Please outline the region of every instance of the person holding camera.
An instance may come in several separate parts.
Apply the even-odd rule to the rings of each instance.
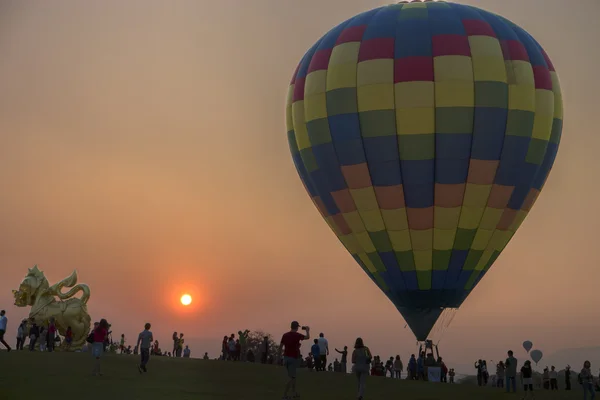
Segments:
[[[296,390],[296,372],[298,367],[300,355],[300,349],[301,341],[310,339],[310,329],[307,325],[300,328],[307,333],[303,334],[298,332],[300,325],[296,320],[291,323],[291,330],[283,335],[281,340],[280,345],[283,350],[284,361],[284,365],[287,371],[289,379],[285,387],[283,398],[285,400],[289,400],[288,393],[291,389],[293,393],[293,398],[299,398],[298,394]]]

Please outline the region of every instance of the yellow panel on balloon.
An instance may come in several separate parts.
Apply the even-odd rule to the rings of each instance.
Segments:
[[[290,105],[289,104],[286,108],[286,131],[289,132],[294,130],[293,116],[292,113],[292,106]]]
[[[472,207],[481,207],[486,205],[491,191],[492,185],[486,185],[466,183],[466,187],[463,202],[463,206]]]
[[[385,225],[381,215],[379,209],[364,211],[359,210],[359,213],[368,232],[377,232],[386,230]]]
[[[376,252],[376,249],[368,233],[366,232],[359,232],[361,233],[356,233],[355,236],[359,244],[363,250],[367,253],[371,253]]]
[[[328,67],[336,66],[344,64],[352,64],[357,65],[358,59],[360,44],[359,42],[348,42],[337,45],[333,49],[329,61]]]
[[[495,230],[490,241],[490,245],[492,249],[498,251],[502,251],[506,246],[512,237],[513,233],[509,231]]]
[[[408,223],[406,209],[401,207],[400,209],[388,210],[380,210],[387,230],[390,231],[401,231],[408,230]]]
[[[534,119],[534,123],[532,137],[538,139],[542,140],[549,141],[551,135],[553,123],[553,119],[554,119],[553,115],[545,115],[540,113],[536,113]]]
[[[520,85],[524,85],[535,86],[535,82],[533,68],[529,62],[525,61],[516,60],[511,62],[512,66],[512,73],[513,71],[515,81],[509,83],[514,83]]]
[[[359,256],[360,259],[365,265],[368,270],[373,273],[377,271],[375,267],[371,261],[366,253],[360,253]]]
[[[411,229],[410,232],[412,247],[413,250],[429,250],[433,248],[433,229],[421,230],[417,230]]]
[[[357,69],[355,64],[343,64],[345,65],[331,66],[328,68],[327,79],[327,91],[343,88],[349,88],[356,87]]]
[[[430,248],[430,250],[417,250],[413,251],[415,264],[415,269],[418,271],[428,271],[432,270],[433,252]]]
[[[431,134],[435,133],[435,108],[410,108],[404,109],[396,108],[396,120],[397,132],[399,135],[408,134]]]
[[[319,119],[327,118],[328,114],[327,115],[326,97],[326,93],[319,93],[306,97],[304,101],[306,123],[314,120]]]
[[[349,190],[358,210],[363,211],[375,210],[379,209],[377,199],[373,187],[366,187],[368,188],[354,189]]]
[[[480,223],[481,218],[484,212],[485,207],[467,207],[463,206],[461,212],[458,227],[464,229],[477,229]]]
[[[375,84],[394,84],[394,59],[376,59],[374,60],[369,60],[358,63],[357,70],[357,86],[360,87]]]
[[[559,119],[563,119],[563,112],[562,95],[560,94],[555,94],[555,101],[554,118]]]
[[[286,100],[286,104],[289,108],[292,105],[293,101],[293,96],[295,85],[296,84],[291,84],[288,88],[288,90]]]
[[[435,86],[434,82],[417,81],[413,82],[401,82],[395,84],[395,104],[397,109],[424,108],[433,109],[435,106]]]
[[[451,230],[456,229],[458,224],[461,212],[461,207],[452,207],[448,208],[444,207],[434,207],[434,227],[445,230]]]
[[[509,85],[509,109],[512,110],[535,111],[535,87],[530,85]]]
[[[482,229],[490,230],[494,230],[500,221],[504,211],[503,209],[499,209],[488,207],[486,207],[479,226]]]
[[[444,56],[434,57],[434,66],[435,82],[454,81],[473,82],[473,71],[471,58],[467,56],[450,55],[448,56]]]
[[[452,81],[435,82],[435,97],[436,107],[473,107],[474,105],[475,90],[473,82]]]
[[[299,150],[310,148],[311,144],[309,138],[304,115],[304,101],[296,101],[292,106],[292,111],[294,127],[295,134]]]
[[[349,234],[347,235],[339,236],[339,239],[347,250],[353,255],[358,254],[361,250],[361,248],[354,234]]]
[[[498,82],[507,83],[508,80],[503,56],[500,53],[500,56],[479,56],[473,55],[472,57],[474,76],[474,80],[479,82],[484,81]]]
[[[498,39],[490,36],[479,35],[468,36],[470,50],[473,57],[499,57],[501,62],[504,68],[504,61],[502,49],[500,43]]]
[[[357,91],[358,111],[360,112],[380,110],[393,110],[395,106],[394,103],[394,88],[393,83],[388,83],[384,84],[376,84],[358,87]]]
[[[440,229],[434,228],[433,245],[434,250],[449,250],[453,249],[456,233],[456,229]]]
[[[315,94],[321,93],[325,93],[327,89],[327,70],[319,70],[309,73],[306,78],[304,90],[305,97]]]
[[[543,89],[535,89],[535,109],[536,113],[540,113],[545,115],[552,116],[554,115],[554,108],[555,96],[554,92],[549,90]]]
[[[485,267],[489,261],[493,254],[494,250],[487,248],[483,253],[475,267],[475,271],[480,271],[484,270]]]
[[[412,249],[411,244],[410,233],[408,229],[407,230],[397,231],[388,231],[388,235],[391,242],[393,250],[397,252],[408,251]]]
[[[358,211],[354,211],[347,213],[343,213],[343,217],[353,233],[356,233],[365,231],[366,229],[363,222],[361,217]]]
[[[492,236],[494,231],[492,230],[478,229],[471,245],[471,249],[476,250],[485,250],[487,247]]]

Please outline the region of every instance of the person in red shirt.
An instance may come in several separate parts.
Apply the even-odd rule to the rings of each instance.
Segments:
[[[93,333],[92,354],[96,361],[94,365],[93,375],[98,376],[102,375],[100,367],[100,359],[103,353],[104,349],[104,341],[106,340],[108,333],[108,324],[106,319],[102,319],[98,325],[94,330]]]
[[[283,350],[284,362],[288,375],[289,379],[285,387],[283,398],[285,400],[290,399],[287,394],[291,389],[294,394],[292,398],[297,398],[299,397],[296,391],[296,371],[299,363],[300,355],[300,349],[301,341],[310,339],[310,328],[307,326],[302,328],[307,334],[302,334],[298,332],[300,325],[296,320],[291,323],[291,330],[283,335],[281,341],[280,345]]]

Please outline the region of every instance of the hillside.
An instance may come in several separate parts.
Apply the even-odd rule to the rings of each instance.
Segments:
[[[278,366],[157,357],[151,358],[148,374],[140,375],[136,367],[137,356],[107,355],[102,361],[104,377],[91,377],[92,359],[88,353],[69,354],[65,353],[13,352],[0,352],[0,399],[5,400],[16,400],[37,398],[63,400],[67,398],[84,398],[88,400],[105,399],[150,400],[164,399],[181,400],[193,399],[214,400],[280,400],[286,372]],[[466,385],[433,384],[368,377],[366,400],[387,400],[393,397],[426,400],[457,399],[498,400],[507,398],[503,392],[492,388],[480,388]],[[299,374],[298,387],[303,399],[318,400],[343,400],[355,398],[355,381],[353,376],[333,373],[311,373],[303,369]],[[573,392],[545,393],[543,399],[579,399],[581,394],[578,389]]]

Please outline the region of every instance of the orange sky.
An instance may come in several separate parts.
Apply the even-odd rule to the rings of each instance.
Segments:
[[[284,110],[289,80],[303,53],[329,28],[359,12],[387,3],[379,0],[229,1],[142,0],[82,2],[74,0],[32,1],[7,0],[0,3],[0,243],[0,307],[8,309],[9,334],[26,311],[12,306],[11,288],[15,290],[28,269],[37,263],[53,283],[78,268],[80,279],[93,288],[89,307],[94,319],[106,317],[131,338],[149,320],[164,341],[174,329],[199,338],[218,338],[239,328],[262,328],[279,336],[294,318],[326,334],[334,346],[350,345],[358,334],[381,355],[414,352],[414,338],[389,300],[372,284],[331,232],[307,196],[292,163],[287,144]],[[496,357],[528,338],[548,354],[562,347],[597,344],[599,261],[596,236],[600,222],[600,214],[595,211],[599,192],[595,185],[600,137],[596,123],[600,29],[595,19],[600,9],[598,0],[462,0],[503,15],[528,30],[546,49],[560,75],[566,110],[562,144],[551,176],[532,212],[506,250],[460,310],[443,339],[445,358],[464,363],[476,357]],[[179,296],[186,291],[196,296],[192,308],[184,310],[176,306]]]

